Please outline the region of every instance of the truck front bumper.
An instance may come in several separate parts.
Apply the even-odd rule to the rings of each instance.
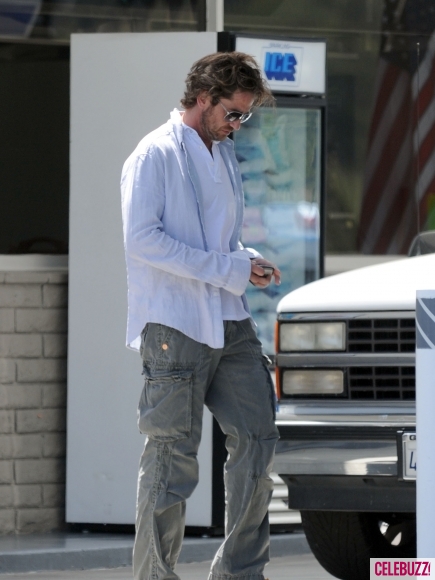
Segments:
[[[398,468],[398,435],[404,430],[415,430],[415,407],[406,403],[391,405],[348,405],[337,407],[332,403],[320,403],[303,402],[296,404],[283,404],[279,406],[276,421],[281,438],[277,446],[273,470],[286,482],[289,489],[289,506],[293,509],[314,509],[368,511],[392,511],[411,512],[415,510],[415,482],[403,481]]]
[[[273,471],[279,474],[298,475],[332,475],[355,476],[398,476],[397,465],[398,461],[396,436],[392,433],[392,439],[383,441],[367,440],[352,440],[335,439],[313,441],[301,440],[280,440],[277,445]]]

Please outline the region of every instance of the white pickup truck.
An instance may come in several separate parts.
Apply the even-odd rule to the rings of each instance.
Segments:
[[[278,404],[276,421],[280,434],[274,469],[289,487],[289,508],[301,511],[303,528],[312,551],[320,563],[329,573],[343,580],[368,580],[370,557],[412,557],[416,555],[416,486],[415,385],[415,313],[416,289],[435,289],[435,254],[428,254],[359,269],[316,281],[298,289],[285,296],[278,305],[276,371]],[[421,253],[421,244],[416,244],[414,252]]]

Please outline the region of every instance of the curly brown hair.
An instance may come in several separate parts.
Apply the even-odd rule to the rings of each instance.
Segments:
[[[211,54],[200,59],[193,64],[186,79],[186,89],[181,104],[185,109],[194,107],[200,94],[206,92],[210,95],[212,105],[217,105],[220,98],[231,98],[236,91],[249,92],[255,96],[253,106],[273,103],[274,98],[271,92],[262,76],[260,68],[253,57],[245,53],[233,51],[224,53],[220,52]]]

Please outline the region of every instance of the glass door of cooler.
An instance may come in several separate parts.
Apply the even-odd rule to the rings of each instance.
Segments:
[[[243,181],[245,196],[245,213],[242,240],[245,247],[253,247],[267,259],[277,264],[282,273],[282,286],[271,285],[263,290],[248,286],[247,295],[253,318],[258,326],[258,335],[263,344],[264,353],[274,354],[274,325],[276,317],[276,307],[280,299],[289,292],[320,277],[320,216],[322,181],[321,139],[322,113],[320,108],[283,107],[261,108],[234,134],[235,149]]]

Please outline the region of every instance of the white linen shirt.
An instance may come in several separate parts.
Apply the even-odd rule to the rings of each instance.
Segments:
[[[227,139],[219,143],[219,149],[231,180],[235,197],[235,223],[228,253],[209,249],[204,223],[204,213],[198,176],[184,144],[184,131],[179,111],[174,110],[169,121],[145,137],[124,164],[121,180],[122,210],[128,285],[127,345],[137,350],[140,345],[140,333],[148,322],[160,323],[175,328],[190,337],[213,348],[222,348],[224,344],[224,332],[220,288],[224,288],[236,296],[242,296],[244,307],[249,312],[244,293],[250,277],[252,251],[243,249],[240,240],[243,217],[243,193],[241,179],[232,141]]]
[[[191,157],[198,176],[204,209],[204,226],[208,243],[209,249],[221,252],[230,252],[230,240],[234,230],[236,207],[234,191],[219,149],[219,141],[212,142],[211,154],[195,129],[189,127],[183,123],[183,129],[187,151]],[[245,310],[241,296],[235,295],[224,288],[220,288],[223,320],[235,320],[239,321],[248,318],[250,314]]]

